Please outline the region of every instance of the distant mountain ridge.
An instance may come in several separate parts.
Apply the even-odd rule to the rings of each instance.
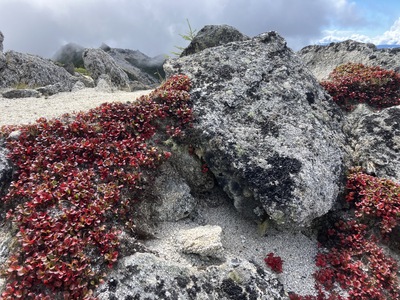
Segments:
[[[400,48],[400,44],[398,45],[393,45],[384,44],[380,45],[376,45],[376,47],[379,49],[387,49],[396,48]]]

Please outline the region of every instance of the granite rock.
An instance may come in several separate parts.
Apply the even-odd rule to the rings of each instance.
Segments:
[[[302,59],[305,65],[314,75],[319,80],[326,80],[333,69],[342,64],[351,62],[354,63],[361,63],[367,66],[378,66],[387,69],[398,71],[400,71],[400,48],[386,49],[379,49],[374,45],[370,43],[362,43],[351,40],[347,40],[345,41],[336,43],[332,43],[324,46],[320,45],[313,45],[305,47],[298,52],[298,56]]]
[[[231,198],[237,210],[245,216],[256,219],[264,218],[266,213],[271,219],[282,226],[298,228],[309,225],[316,218],[325,214],[331,209],[341,187],[341,181],[345,156],[344,146],[344,135],[341,129],[343,116],[341,112],[296,55],[286,46],[286,42],[275,32],[269,32],[245,41],[234,42],[205,50],[187,57],[167,61],[164,67],[168,76],[178,73],[186,74],[191,78],[193,85],[191,94],[194,108],[195,120],[193,128],[187,134],[186,143],[192,145],[214,175],[218,183]]]
[[[58,91],[70,91],[72,87],[78,79],[77,79],[70,74],[63,68],[57,65],[50,60],[42,58],[38,56],[10,51],[5,53],[6,64],[0,72],[0,88],[6,88],[18,86],[22,86],[25,88],[35,88],[58,84]]]
[[[91,75],[92,78],[97,82],[101,75],[105,75],[109,76],[112,87],[122,90],[130,91],[129,84],[129,79],[126,73],[119,67],[111,56],[107,53],[100,49],[85,49],[83,53],[83,59],[84,65]]]
[[[107,282],[99,287],[94,294],[99,300],[120,299],[244,299],[273,299],[277,300],[284,299],[289,299],[277,277],[256,264],[245,260],[233,259],[219,266],[213,265],[202,270],[188,265],[162,259],[153,254],[145,253],[138,253],[124,258],[119,261],[117,269],[109,274]]]
[[[191,42],[188,47],[183,50],[181,57],[190,55],[201,51],[205,49],[218,46],[232,42],[239,41],[243,41],[249,39],[249,37],[243,34],[235,28],[231,26],[227,25],[205,25],[196,35]]]
[[[364,167],[368,173],[373,174],[379,177],[387,178],[400,183],[400,107],[396,106],[384,109],[380,111],[372,111],[365,105],[358,105],[356,109],[347,115],[344,129],[348,137],[349,144],[352,149],[352,155],[353,165],[358,165]]]

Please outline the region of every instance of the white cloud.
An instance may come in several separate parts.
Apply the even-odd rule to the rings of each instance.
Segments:
[[[400,17],[394,23],[389,30],[380,35],[374,36],[370,36],[352,31],[344,30],[323,30],[323,38],[313,42],[316,44],[327,44],[327,43],[344,41],[349,39],[354,40],[360,42],[368,43],[372,43],[376,45],[400,45]]]
[[[67,41],[90,47],[97,47],[104,41],[114,47],[137,49],[151,56],[174,51],[174,45],[186,46],[186,42],[178,34],[187,32],[186,18],[188,18],[193,28],[199,30],[204,26],[210,24],[227,24],[235,27],[243,33],[252,36],[274,29],[287,40],[289,46],[296,50],[310,43],[310,40],[321,37],[321,28],[327,28],[333,23],[343,26],[359,26],[364,20],[357,10],[357,6],[350,0],[234,0],[174,0],[170,1],[160,0],[133,1],[129,0],[0,0],[0,29],[5,37],[4,46],[6,50],[14,50],[50,57]]]
[[[392,26],[389,31],[384,32],[382,36],[375,37],[373,40],[374,40],[376,44],[385,44],[392,45],[397,44],[395,45],[400,45],[400,17]]]

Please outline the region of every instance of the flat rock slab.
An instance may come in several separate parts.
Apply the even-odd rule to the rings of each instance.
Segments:
[[[167,61],[164,67],[168,75],[179,73],[187,74],[193,82],[192,97],[195,120],[194,127],[187,133],[186,142],[194,147],[196,152],[205,162],[227,194],[233,199],[236,209],[248,217],[257,219],[265,217],[265,212],[277,223],[283,226],[297,228],[309,225],[314,218],[324,215],[330,210],[337,197],[343,171],[344,153],[343,148],[344,136],[341,130],[342,114],[309,71],[305,69],[298,57],[287,47],[285,41],[275,32],[269,32],[248,40],[235,42],[208,49],[186,57]]]

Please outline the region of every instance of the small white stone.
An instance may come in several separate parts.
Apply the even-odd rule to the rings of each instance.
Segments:
[[[218,226],[207,225],[203,226],[196,227],[192,229],[179,231],[178,234],[177,240],[183,253],[188,253],[197,254],[201,256],[205,256],[219,258],[223,258],[223,248],[221,240],[222,227]]]

